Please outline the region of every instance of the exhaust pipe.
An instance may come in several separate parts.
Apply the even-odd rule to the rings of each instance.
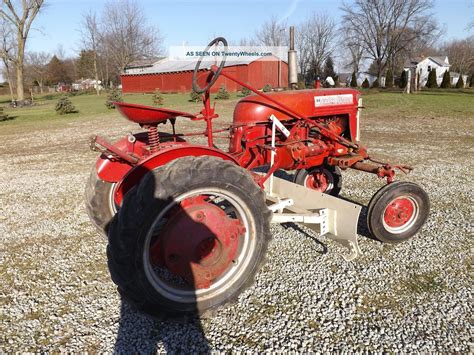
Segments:
[[[293,90],[297,88],[298,77],[297,76],[297,56],[295,48],[294,39],[294,33],[295,29],[294,26],[290,26],[290,47],[288,53],[288,80],[289,88]]]

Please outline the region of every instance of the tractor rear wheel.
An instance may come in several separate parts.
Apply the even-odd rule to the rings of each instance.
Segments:
[[[305,186],[305,187],[334,196],[338,196],[342,187],[342,175],[341,171],[338,167],[328,166],[319,166],[308,169],[302,169],[298,171],[294,178],[294,183]]]
[[[109,231],[108,264],[112,278],[124,298],[139,310],[154,316],[176,316],[199,314],[235,299],[242,291],[253,283],[254,277],[262,265],[271,235],[269,225],[271,214],[266,206],[264,193],[256,184],[248,172],[233,163],[212,157],[186,157],[175,160],[148,173],[137,186],[127,193]]]
[[[100,232],[105,236],[106,236],[111,221],[118,209],[113,196],[116,185],[116,183],[111,183],[100,179],[97,174],[95,164],[90,175],[89,180],[86,186],[85,195],[86,209],[91,220]]]
[[[369,229],[373,236],[383,242],[392,243],[397,243],[402,242],[410,238],[416,234],[425,222],[428,216],[430,205],[429,198],[425,191],[418,185],[410,182],[394,182],[383,187],[373,196],[368,206],[367,220]]]

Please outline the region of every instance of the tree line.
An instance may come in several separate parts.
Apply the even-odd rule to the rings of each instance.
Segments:
[[[470,75],[474,74],[474,36],[453,40],[443,44],[438,43],[443,31],[432,13],[433,0],[355,0],[350,3],[343,2],[340,8],[342,16],[339,24],[327,14],[313,13],[296,25],[296,41],[299,77],[302,82],[312,82],[318,77],[336,77],[335,62],[340,63],[339,69],[357,73],[364,67],[380,81],[381,76],[390,77],[389,83],[401,72],[406,60],[414,56],[444,54],[448,55],[454,71]],[[26,52],[26,43],[33,22],[45,5],[44,0],[24,0],[16,2],[9,0],[0,0],[0,28],[2,41],[0,54],[3,64],[3,76],[8,81],[12,98],[24,99],[24,84],[38,87],[41,92],[44,86],[70,82],[82,78],[91,78],[107,87],[119,83],[121,71],[134,60],[153,57],[160,53],[163,39],[158,28],[148,25],[144,10],[135,0],[109,0],[98,13],[93,11],[83,14],[80,26],[81,41],[76,57],[66,57],[61,49],[54,54],[42,52]],[[248,39],[240,39],[240,45],[263,45],[272,46],[289,45],[288,23],[272,16]]]
[[[45,86],[61,83],[67,84],[82,78],[91,78],[105,86],[109,86],[120,83],[119,75],[126,65],[137,59],[154,56],[161,51],[162,38],[159,29],[153,26],[149,26],[143,9],[135,0],[108,0],[99,13],[93,11],[83,14],[79,30],[81,35],[81,42],[78,49],[78,55],[74,57],[66,57],[60,47],[55,54],[43,52],[25,52],[26,43],[33,22],[36,17],[45,6],[44,0],[23,0],[19,2],[13,2],[9,0],[1,0],[0,15],[0,27],[2,43],[0,54],[3,64],[3,75],[9,84],[11,97],[20,101],[24,100],[25,84],[29,86],[38,86],[41,92]]]

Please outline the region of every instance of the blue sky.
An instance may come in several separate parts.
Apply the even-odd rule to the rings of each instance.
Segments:
[[[273,15],[279,18],[287,18],[287,24],[296,24],[313,11],[327,13],[339,22],[341,15],[339,8],[341,0],[242,0],[238,1],[226,0],[137,0],[143,7],[150,24],[157,25],[164,36],[164,47],[185,43],[194,44],[204,44],[212,37],[219,35],[227,38],[231,44],[237,42],[240,38],[252,36],[259,25]],[[80,37],[79,30],[82,14],[91,10],[100,12],[105,0],[45,0],[48,5],[39,15],[34,24],[35,29],[28,40],[27,50],[55,52],[61,44],[67,56],[76,54],[80,46]],[[474,0],[437,0],[433,11],[438,21],[445,29],[443,40],[465,37],[473,32],[468,33],[466,29],[468,22],[474,18]]]

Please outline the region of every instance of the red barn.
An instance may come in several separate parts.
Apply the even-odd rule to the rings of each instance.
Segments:
[[[121,76],[122,88],[123,93],[150,93],[158,89],[162,92],[190,92],[192,89],[192,75],[195,64],[194,62],[162,59],[152,64],[150,63],[144,63],[128,66]],[[267,83],[273,87],[288,87],[288,64],[284,61],[280,60],[276,57],[270,58],[266,57],[247,61],[237,61],[227,60],[223,71],[231,75],[241,81],[259,89],[263,88]],[[237,84],[221,76],[213,87],[211,92],[216,92],[223,84],[229,92],[235,92],[241,89]],[[205,63],[201,63],[201,67],[209,67]]]

